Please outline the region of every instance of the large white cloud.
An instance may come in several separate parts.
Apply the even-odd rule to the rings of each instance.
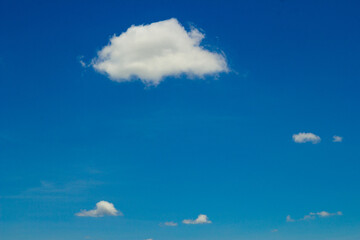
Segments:
[[[114,216],[119,216],[123,214],[115,208],[113,204],[106,201],[100,201],[96,204],[96,208],[92,210],[83,210],[78,213],[74,214],[77,216],[82,217],[95,217]]]
[[[295,134],[294,133],[292,137],[294,142],[298,143],[302,143],[311,142],[314,144],[316,144],[320,142],[321,140],[322,139],[318,136],[312,133],[307,133],[303,132],[301,133]]]
[[[92,66],[98,71],[105,74],[114,81],[121,82],[139,79],[146,84],[151,85],[158,85],[166,76],[177,76],[184,74],[191,76],[202,77],[209,74],[214,74],[228,71],[227,64],[223,54],[209,51],[200,46],[201,41],[204,39],[205,35],[193,27],[188,33],[181,24],[175,18],[167,20],[153,23],[148,25],[132,26],[118,36],[113,36],[110,40],[109,44],[100,50],[97,57],[92,60]]]
[[[201,214],[199,215],[198,215],[197,219],[194,220],[188,219],[183,220],[183,223],[186,224],[208,224],[212,223],[208,218],[206,215],[202,214]]]

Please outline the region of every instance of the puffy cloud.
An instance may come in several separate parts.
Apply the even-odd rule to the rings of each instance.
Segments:
[[[342,142],[343,138],[343,137],[335,135],[333,137],[333,142]]]
[[[178,226],[178,223],[170,221],[171,222],[166,222],[162,225],[167,226],[173,227]]]
[[[274,229],[270,231],[274,233],[279,231],[277,230],[279,229]]]
[[[184,28],[175,18],[167,20],[153,23],[148,25],[132,26],[118,36],[113,36],[110,40],[109,44],[100,50],[97,57],[92,60],[92,66],[98,71],[105,74],[113,81],[122,82],[139,79],[147,85],[158,85],[166,76],[178,76],[182,74],[199,77],[228,71],[227,64],[223,54],[207,50],[199,45],[204,38],[206,36],[194,27],[188,33]]]
[[[318,136],[312,133],[306,133],[302,132],[304,133],[293,134],[292,139],[293,137],[293,141],[297,143],[301,143],[312,142],[314,144],[316,144],[320,142],[321,140],[322,139]]]
[[[96,204],[96,208],[92,210],[83,210],[78,213],[74,214],[77,216],[82,217],[95,217],[114,216],[119,216],[123,214],[120,211],[116,210],[113,204],[106,201],[101,201]]]
[[[186,224],[208,224],[212,223],[208,218],[206,215],[202,214],[198,215],[197,219],[193,220],[187,219],[189,220],[183,220],[183,223]]]

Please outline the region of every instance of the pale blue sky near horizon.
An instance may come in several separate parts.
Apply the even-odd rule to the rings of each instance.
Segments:
[[[0,240],[62,240],[66,239],[123,240],[203,240],[253,240],[358,240],[360,236],[360,165],[359,161],[360,83],[360,18],[358,1],[195,1],[14,1],[0,0],[0,193]],[[166,77],[158,86],[145,86],[141,81],[115,82],[90,67],[84,69],[79,60],[89,63],[114,35],[120,35],[133,25],[149,24],[175,17],[188,31],[193,25],[206,35],[201,44],[205,49],[224,53],[230,72],[199,78],[186,76]],[[101,199],[112,203],[124,215],[92,218],[75,216],[81,209],[91,210]],[[293,142],[292,135],[301,132],[314,133],[322,139],[318,144]],[[212,224],[182,224],[183,219],[195,219],[200,214],[206,214]],[[305,215],[322,211],[343,214],[303,221]],[[161,224],[172,221],[179,225],[167,228]],[[333,135],[343,136],[343,142],[333,142]],[[286,222],[288,214],[297,221]]]

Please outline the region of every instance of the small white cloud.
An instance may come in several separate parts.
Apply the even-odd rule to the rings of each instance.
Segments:
[[[341,211],[339,211],[335,213],[330,213],[326,211],[322,211],[320,212],[314,213],[310,213],[310,215],[322,217],[324,218],[327,217],[339,215],[339,216],[343,215]]]
[[[341,216],[344,214],[340,211],[339,211],[335,213],[331,213],[326,211],[323,211],[319,212],[310,212],[307,216],[306,214],[303,218],[296,220],[292,219],[289,214],[288,217],[287,215],[286,221],[289,222],[301,221],[312,220],[316,219],[317,217],[324,218],[330,217],[333,216]]]
[[[178,76],[182,74],[199,77],[228,71],[227,64],[223,54],[209,51],[199,45],[204,38],[206,36],[194,27],[188,33],[184,28],[175,18],[167,20],[153,23],[148,25],[132,26],[118,36],[113,36],[108,45],[98,52],[98,56],[92,60],[92,64],[95,70],[105,74],[113,81],[122,82],[139,79],[144,83],[148,85],[158,85],[165,77],[172,76]]]
[[[113,204],[106,201],[101,201],[96,204],[96,208],[92,210],[83,210],[78,213],[74,214],[77,216],[82,217],[95,217],[114,216],[121,216],[122,214],[120,211],[116,210]]]
[[[279,229],[274,229],[270,231],[274,233],[279,231],[277,230]]]
[[[183,220],[183,223],[186,224],[208,224],[212,223],[208,218],[206,215],[202,214],[198,215],[197,219],[193,220],[187,219],[188,220]]]
[[[288,215],[286,218],[286,222],[295,222],[295,220],[290,217],[292,216]]]
[[[84,68],[86,68],[90,66],[90,64],[86,64],[84,60],[83,61],[84,57],[85,56],[79,56],[78,58],[80,65]]]
[[[343,138],[343,137],[335,135],[333,137],[333,142],[342,142]]]
[[[167,226],[173,227],[178,226],[178,223],[170,221],[171,222],[166,222],[162,225]]]
[[[312,214],[311,212],[309,215],[305,215],[302,219],[299,220],[311,220],[317,218],[313,215]]]
[[[79,61],[82,67],[86,67],[86,63],[83,61],[81,60]]]
[[[316,144],[320,142],[321,140],[322,139],[318,136],[312,133],[306,133],[302,132],[304,133],[293,134],[292,139],[293,137],[293,141],[297,143],[301,143],[312,142],[314,144]]]

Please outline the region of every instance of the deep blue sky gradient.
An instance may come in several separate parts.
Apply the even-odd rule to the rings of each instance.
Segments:
[[[65,1],[10,1],[0,0],[0,240],[46,240],[83,239],[87,236],[97,240],[131,240],[151,238],[155,240],[219,240],[251,239],[266,240],[278,239],[355,240],[360,239],[360,162],[360,107],[360,45],[360,3],[356,1]],[[232,72],[202,79],[168,78],[158,86],[147,88],[141,82],[115,83],[90,68],[83,68],[78,61],[82,58],[87,64],[113,35],[122,33],[132,25],[147,24],[176,17],[188,29],[192,24],[206,33],[203,47],[225,53]],[[124,213],[124,217],[92,218],[79,218],[73,215],[81,209],[92,209],[100,199],[111,202]],[[214,224],[163,228],[158,223],[194,218],[200,213],[207,214]],[[309,213],[323,210],[331,212],[342,211],[343,216],[291,223],[284,222],[287,214],[299,219]],[[305,131],[315,133],[323,139],[319,144],[295,144],[291,138],[292,134]],[[343,143],[332,143],[332,135],[344,136]]]

